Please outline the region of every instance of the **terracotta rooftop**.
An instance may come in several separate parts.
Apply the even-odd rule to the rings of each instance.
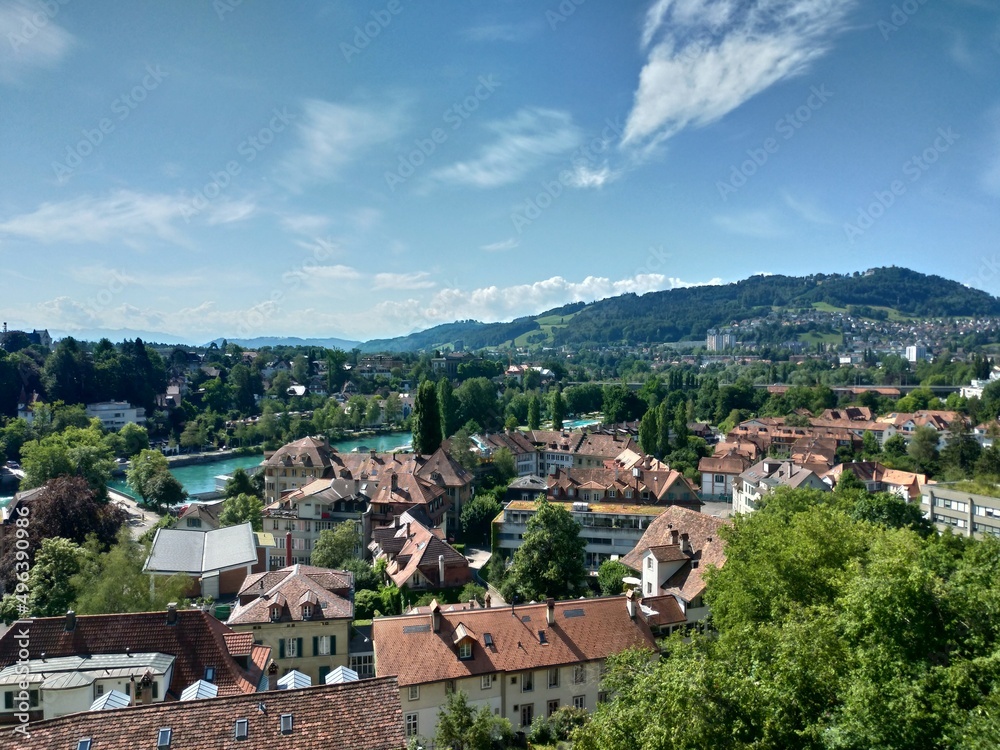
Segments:
[[[396,675],[401,686],[435,682],[497,672],[512,672],[574,664],[602,659],[631,647],[643,647],[656,651],[656,643],[648,625],[640,615],[633,619],[628,616],[625,596],[554,602],[555,625],[547,625],[546,603],[510,607],[440,612],[440,632],[433,631],[433,615],[414,615],[374,619],[373,625],[376,671],[380,676]],[[471,659],[459,660],[454,635],[460,625],[476,635]],[[544,634],[545,642],[541,642],[539,633]]]
[[[0,640],[0,668],[18,662],[20,646],[15,634],[27,631],[29,659],[38,659],[44,653],[48,658],[81,655],[158,652],[176,656],[174,670],[166,698],[177,700],[184,688],[202,678],[208,665],[216,668],[215,682],[221,696],[255,692],[270,658],[270,647],[254,646],[250,649],[249,669],[243,669],[233,658],[247,653],[244,643],[226,639],[235,632],[202,610],[177,610],[175,625],[168,624],[168,612],[159,612],[76,616],[73,630],[67,631],[67,616],[20,620]],[[238,653],[229,650],[231,643]]]
[[[302,605],[307,602],[313,605],[310,620],[348,619],[353,618],[353,605],[350,592],[353,582],[353,575],[348,571],[337,571],[314,567],[295,565],[281,570],[248,576],[240,590],[238,602],[227,621],[228,625],[240,625],[272,622],[271,609],[276,603],[280,604],[281,621],[304,621]]]
[[[730,523],[726,520],[677,506],[672,506],[649,525],[636,547],[622,558],[622,563],[639,572],[645,552],[651,548],[672,545],[671,532],[687,533],[692,550],[691,559],[698,562],[697,568],[685,563],[668,581],[666,588],[669,593],[676,593],[689,602],[702,593],[705,587],[703,575],[707,566],[721,567],[726,560],[724,543],[719,534],[719,530]]]
[[[307,437],[300,440],[284,445],[264,461],[267,467],[299,466],[322,467],[331,467],[331,451],[328,443],[324,440],[311,437]]]
[[[136,748],[156,748],[161,730],[170,729],[170,750],[310,750],[321,747],[342,750],[401,750],[406,747],[398,685],[394,678],[386,678],[299,689],[180,702],[160,703],[145,706],[72,714],[30,725],[30,739],[25,746],[44,748],[77,748],[80,739],[91,738],[93,750],[132,750]],[[246,739],[236,739],[237,723],[246,719]],[[282,718],[291,715],[290,731],[282,732]]]

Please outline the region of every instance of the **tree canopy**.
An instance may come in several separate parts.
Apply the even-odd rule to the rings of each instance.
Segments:
[[[580,537],[580,526],[563,506],[551,503],[542,496],[537,503],[537,510],[528,521],[521,546],[515,551],[511,567],[500,588],[505,600],[513,601],[515,596],[521,601],[540,600],[548,598],[570,598],[586,593],[585,540]]]
[[[243,493],[225,499],[219,518],[220,525],[224,527],[242,524],[250,522],[254,531],[261,531],[263,526],[263,501],[254,495]]]
[[[318,567],[333,568],[340,568],[348,561],[355,558],[355,549],[360,543],[360,538],[357,532],[353,521],[345,521],[338,524],[332,529],[326,529],[322,531],[314,546],[311,556],[311,564]]]

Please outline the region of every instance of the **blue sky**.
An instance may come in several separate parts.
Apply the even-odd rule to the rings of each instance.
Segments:
[[[692,284],[735,281],[755,273],[846,272],[895,263],[1000,293],[1000,6],[992,0],[914,0],[860,3],[849,0],[514,0],[255,3],[234,1],[0,0],[0,261],[3,269],[0,313],[11,326],[87,332],[99,329],[161,332],[188,341],[268,335],[335,336],[357,339],[396,335],[457,319],[504,320],[569,302]]]

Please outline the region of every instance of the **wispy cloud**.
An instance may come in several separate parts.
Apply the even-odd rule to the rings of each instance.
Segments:
[[[57,24],[55,19],[62,6],[55,2],[44,4],[28,0],[10,0],[0,3],[0,38],[3,42],[0,46],[0,83],[18,84],[29,71],[40,68],[53,68],[65,57],[75,43],[74,36]]]
[[[246,220],[256,212],[256,206],[252,201],[217,199],[199,212],[193,213],[191,201],[181,195],[149,194],[126,190],[119,190],[101,197],[87,195],[59,203],[44,203],[32,212],[0,220],[0,234],[47,243],[61,242],[70,243],[101,242],[119,240],[128,244],[140,239],[152,237],[181,244],[183,238],[177,226],[193,217],[209,225],[233,223]]]
[[[304,103],[301,118],[295,127],[298,143],[279,168],[279,178],[291,187],[298,188],[309,183],[334,181],[339,178],[346,167],[370,148],[395,138],[403,126],[404,118],[399,105],[389,105],[380,108],[329,102],[311,98]]]
[[[713,219],[714,223],[723,229],[734,234],[761,239],[771,239],[786,236],[788,232],[780,223],[773,213],[769,211],[747,211],[737,213],[716,215]]]
[[[505,240],[492,243],[481,246],[480,249],[489,252],[499,252],[514,249],[520,245],[520,239],[513,237],[511,237]]]
[[[518,43],[526,41],[532,37],[543,25],[539,22],[526,22],[517,24],[509,23],[502,23],[484,24],[464,29],[461,33],[462,37],[468,41],[475,42],[505,42]]]
[[[330,221],[329,217],[320,215],[300,214],[293,214],[284,216],[280,219],[282,226],[286,229],[296,234],[315,235],[324,231],[328,228]]]
[[[432,288],[436,285],[427,271],[408,273],[391,273],[387,272],[374,274],[374,289],[397,290],[412,290]]]
[[[640,74],[639,83],[625,129],[622,145],[647,150],[689,126],[697,127],[716,121],[748,100],[778,82],[806,71],[811,63],[829,50],[832,36],[842,27],[846,14],[852,10],[857,0],[676,0],[656,0],[647,13],[641,36],[642,47],[649,48],[649,57]]]
[[[810,201],[801,198],[797,198],[784,190],[782,197],[786,205],[797,215],[804,221],[815,224],[830,224],[834,223],[832,217]]]
[[[567,112],[538,108],[524,108],[511,118],[491,123],[486,128],[494,135],[492,142],[483,147],[473,159],[453,164],[434,173],[434,177],[443,182],[467,185],[483,188],[493,188],[513,183],[553,157],[573,149],[581,140],[580,130],[573,124],[571,116]]]

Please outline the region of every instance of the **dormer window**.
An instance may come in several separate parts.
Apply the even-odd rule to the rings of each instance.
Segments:
[[[303,605],[302,610],[302,616],[304,620],[308,620],[312,618],[313,612],[313,605],[308,603]]]
[[[463,660],[470,659],[472,658],[472,644],[470,641],[466,641],[459,644],[458,652],[459,654],[459,658]]]
[[[270,618],[272,622],[276,622],[280,620],[281,616],[281,611],[280,607],[275,605],[270,608]]]

